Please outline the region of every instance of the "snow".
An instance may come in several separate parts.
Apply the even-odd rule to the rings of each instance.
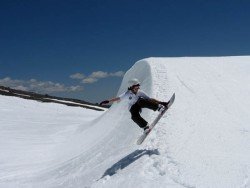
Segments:
[[[2,89],[0,87],[0,91],[9,92],[8,90]]]
[[[248,111],[250,104],[250,56],[236,56],[234,57],[193,57],[171,58],[149,58],[138,61],[126,72],[117,95],[125,91],[129,79],[136,77],[141,81],[141,88],[147,93],[154,98],[165,101],[175,92],[177,97],[171,108],[160,121],[141,146],[136,146],[136,141],[142,132],[132,121],[123,101],[112,105],[110,109],[104,112],[55,104],[37,102],[14,97],[0,96],[0,187],[91,187],[95,188],[104,187],[127,187],[207,187],[218,188],[225,187],[229,188],[238,187],[245,188],[250,187],[250,117]],[[150,123],[157,116],[157,112],[144,109],[142,114]]]

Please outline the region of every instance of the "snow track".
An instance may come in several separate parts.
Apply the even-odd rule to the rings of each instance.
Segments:
[[[81,114],[82,118],[76,118],[71,126],[67,125],[72,119],[60,120],[61,129],[53,118],[33,117],[29,126],[22,125],[21,120],[29,120],[29,111],[21,113],[23,118],[16,122],[12,121],[12,131],[8,130],[10,125],[3,126],[10,118],[8,114],[17,113],[25,109],[21,107],[14,111],[6,106],[0,110],[5,118],[1,120],[0,136],[5,136],[0,145],[5,154],[0,157],[0,163],[5,165],[0,170],[0,187],[61,187],[142,187],[219,187],[250,187],[249,177],[250,163],[250,118],[249,114],[250,98],[250,57],[200,57],[194,58],[190,57],[176,58],[148,58],[137,62],[125,75],[118,93],[126,91],[127,87],[126,82],[133,77],[137,77],[141,82],[141,89],[154,98],[165,101],[175,92],[176,100],[172,107],[160,121],[142,145],[138,147],[135,142],[142,131],[131,121],[126,104],[122,101],[114,105],[105,113],[79,109],[71,112],[73,108],[53,106],[62,113],[54,114],[55,119],[59,120],[67,114]],[[158,113],[147,110],[143,110],[142,114],[150,123]],[[22,156],[22,149],[30,150],[29,155],[34,155],[36,160],[41,163],[26,162],[33,157]],[[34,136],[31,130],[35,130],[34,121],[42,121],[38,126],[45,126]],[[0,97],[1,106],[8,103],[13,99],[6,97]],[[22,99],[15,99],[22,105],[30,107],[30,103]],[[36,109],[42,111],[46,117],[45,106],[36,105]],[[22,133],[29,137],[25,139],[20,138]],[[11,149],[20,150],[12,153]],[[83,119],[92,116],[88,121]],[[35,147],[31,147],[38,142],[40,143]],[[55,142],[50,141],[52,137]]]

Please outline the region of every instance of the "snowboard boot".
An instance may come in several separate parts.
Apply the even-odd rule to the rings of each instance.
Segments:
[[[148,133],[150,130],[149,126],[147,124],[147,126],[142,129],[144,129],[144,133]]]
[[[160,102],[159,104],[158,111],[161,112],[168,108],[168,106],[169,102]]]
[[[160,104],[159,103],[157,111],[158,110],[160,112],[164,111],[166,107],[164,105]]]

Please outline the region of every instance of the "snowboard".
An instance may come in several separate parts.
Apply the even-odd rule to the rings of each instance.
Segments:
[[[159,114],[151,124],[150,123],[149,129],[148,131],[143,133],[139,138],[137,141],[138,146],[139,145],[143,143],[143,142],[155,126],[157,123],[162,117],[165,113],[171,106],[173,103],[175,99],[175,92],[170,99],[168,104],[166,108],[161,112]]]

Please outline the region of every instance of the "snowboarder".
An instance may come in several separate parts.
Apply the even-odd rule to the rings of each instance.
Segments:
[[[155,99],[149,97],[144,91],[140,90],[140,83],[138,79],[134,78],[135,79],[131,79],[128,83],[128,90],[119,96],[118,97],[107,100],[101,102],[100,105],[106,104],[117,101],[126,99],[128,102],[129,106],[129,110],[131,114],[131,118],[135,123],[139,125],[140,128],[144,129],[144,133],[145,132],[149,130],[149,126],[147,121],[141,117],[140,113],[141,113],[142,108],[147,108],[156,111],[156,110],[161,111],[162,111],[167,107],[168,103],[169,102],[162,102]]]

